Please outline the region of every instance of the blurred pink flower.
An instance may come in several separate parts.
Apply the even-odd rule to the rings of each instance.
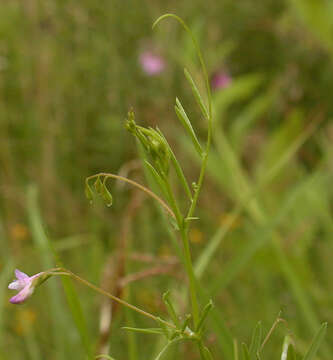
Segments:
[[[38,281],[35,280],[45,273],[39,273],[34,275],[30,277],[26,274],[16,269],[15,271],[16,279],[17,280],[15,280],[9,284],[8,288],[10,289],[19,291],[17,295],[13,296],[9,301],[13,304],[20,304],[22,303],[33,294],[36,284]]]
[[[157,75],[161,73],[165,68],[165,62],[163,58],[159,55],[153,53],[149,51],[144,51],[146,52],[141,53],[139,57],[139,61],[143,71],[148,75],[151,76]]]
[[[224,70],[217,70],[213,75],[211,79],[211,83],[212,89],[216,91],[227,87],[231,84],[232,80],[232,78],[228,72]]]

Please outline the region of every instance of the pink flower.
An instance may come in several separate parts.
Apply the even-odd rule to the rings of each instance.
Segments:
[[[216,91],[227,87],[231,84],[232,80],[231,75],[230,77],[229,73],[224,70],[219,70],[215,72],[212,77],[211,82],[212,89]]]
[[[152,76],[160,74],[165,68],[165,63],[164,59],[160,56],[153,53],[149,51],[145,51],[140,55],[139,60],[142,69],[147,75]]]
[[[37,283],[41,283],[36,279],[39,279],[44,273],[42,272],[34,275],[30,277],[26,274],[17,269],[16,268],[15,273],[17,279],[10,283],[8,287],[10,289],[19,291],[18,292],[18,294],[14,296],[9,300],[13,304],[20,304],[22,303],[32,295],[37,284]]]

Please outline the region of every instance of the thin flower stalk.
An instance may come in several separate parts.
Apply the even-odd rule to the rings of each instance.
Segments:
[[[138,188],[160,203],[160,204],[166,211],[170,216],[174,218],[176,217],[174,213],[171,209],[165,202],[164,200],[163,200],[153,192],[144,186],[138,183],[137,182],[122,176],[110,173],[100,173],[93,175],[86,178],[86,181],[88,184],[89,180],[100,177],[103,177],[107,179],[109,178],[113,178],[121,181],[126,182]]]

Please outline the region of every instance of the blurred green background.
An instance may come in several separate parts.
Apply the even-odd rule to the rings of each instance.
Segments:
[[[260,319],[266,333],[280,313],[288,324],[280,323],[263,350],[263,358],[280,359],[283,338],[290,330],[298,353],[304,353],[321,322],[333,320],[332,252],[333,248],[332,186],[333,114],[333,2],[329,0],[225,0],[187,1],[3,0],[0,6],[0,359],[84,359],[87,347],[98,353],[106,349],[117,359],[153,359],[163,343],[152,335],[128,335],[120,326],[155,326],[145,319],[121,308],[115,308],[105,335],[100,328],[100,318],[108,313],[108,304],[88,289],[66,283],[67,298],[60,280],[52,279],[23,306],[8,304],[10,294],[6,288],[16,267],[30,275],[54,266],[53,250],[66,267],[149,311],[167,316],[160,296],[169,288],[182,314],[189,308],[182,295],[185,276],[176,260],[166,223],[154,203],[129,187],[113,182],[114,207],[106,208],[100,204],[90,205],[84,196],[84,178],[100,171],[119,173],[147,184],[134,140],[124,128],[126,113],[132,106],[139,124],[161,128],[184,166],[187,178],[194,182],[198,173],[198,160],[190,148],[173,110],[175,97],[180,97],[200,135],[205,136],[206,124],[202,121],[183,74],[183,66],[188,67],[203,89],[199,65],[188,35],[172,19],[151,30],[152,22],[163,13],[172,12],[184,18],[198,38],[211,77],[221,72],[229,79],[221,89],[212,89],[215,119],[212,151],[207,176],[197,212],[200,219],[191,231],[193,259],[208,260],[200,279],[203,291],[201,303],[212,296],[216,306],[207,329],[207,341],[216,359],[233,359],[233,341],[249,342],[253,328]],[[145,73],[138,59],[146,50],[164,59],[165,69],[152,77]],[[189,343],[175,348],[165,358],[197,359],[198,355]],[[331,360],[333,351],[331,326],[319,357]]]

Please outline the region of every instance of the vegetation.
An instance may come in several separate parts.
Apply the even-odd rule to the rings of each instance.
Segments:
[[[333,319],[332,306],[331,256],[333,242],[332,191],[332,105],[330,101],[333,45],[331,37],[333,9],[329,1],[290,0],[266,1],[188,1],[169,3],[167,9],[163,2],[69,1],[11,1],[0,4],[0,177],[1,181],[0,216],[0,359],[69,359],[108,358],[133,360],[152,359],[330,359],[332,330],[326,324]],[[42,281],[52,275],[61,275],[61,280],[50,279],[22,306],[9,304],[9,285],[16,267],[31,275],[44,271]],[[161,16],[163,22],[151,29],[152,23],[167,10],[180,16]],[[134,306],[126,307],[110,301],[108,294]],[[30,286],[34,285],[31,277],[24,281]]]

